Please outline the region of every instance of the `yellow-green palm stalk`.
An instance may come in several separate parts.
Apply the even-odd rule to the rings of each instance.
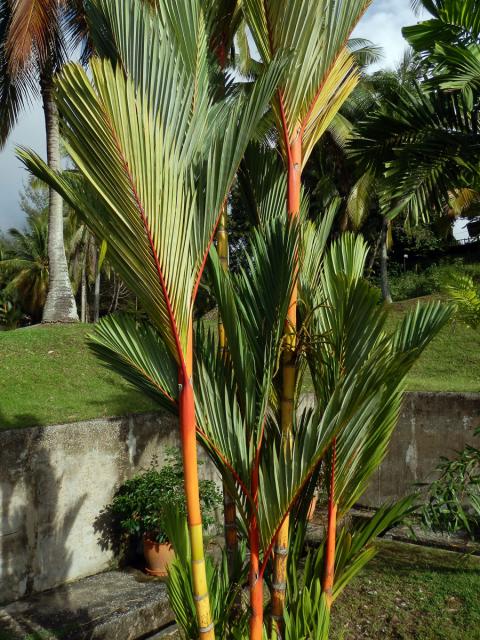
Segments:
[[[188,519],[191,543],[193,584],[200,638],[214,638],[206,581],[199,499],[193,380],[193,304],[222,207],[244,150],[279,81],[281,64],[274,64],[256,84],[249,98],[214,103],[209,77],[208,42],[205,18],[200,0],[156,1],[156,12],[132,0],[119,3],[113,0],[96,0],[95,9],[109,27],[117,60],[92,60],[88,74],[79,65],[67,65],[57,82],[57,103],[64,121],[67,149],[78,171],[64,174],[53,173],[37,155],[20,150],[20,156],[32,172],[50,184],[74,207],[99,239],[108,241],[110,260],[136,297],[159,333],[167,352],[178,370],[178,393],[162,387],[162,380],[152,379],[152,384],[169,401],[176,402],[180,417]]]
[[[347,43],[354,28],[372,0],[345,0],[341,2],[330,0],[245,0],[244,7],[246,18],[263,61],[269,62],[279,49],[292,51],[284,83],[279,89],[273,102],[273,109],[288,177],[288,213],[291,218],[297,218],[300,210],[302,170],[314,147],[358,82],[359,75]],[[296,370],[297,287],[294,286],[285,333],[282,379],[281,420],[285,446],[290,446],[295,406]],[[288,548],[288,517],[278,537],[275,565],[272,610],[274,620],[281,620],[286,586],[286,567]]]

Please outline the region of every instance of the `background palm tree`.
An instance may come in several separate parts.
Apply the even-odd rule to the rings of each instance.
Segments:
[[[392,217],[401,213],[413,224],[421,220],[428,220],[433,212],[443,213],[451,208],[452,197],[467,193],[478,193],[480,186],[480,134],[478,124],[480,101],[480,3],[476,0],[425,0],[414,4],[423,7],[432,14],[432,18],[410,27],[406,27],[403,32],[425,69],[425,79],[415,88],[404,91],[370,115],[359,128],[359,136],[351,143],[355,156],[365,158],[367,166],[380,162],[383,167],[383,177],[381,191],[381,206],[385,214]]]
[[[27,230],[23,231],[13,228],[9,230],[11,241],[10,247],[0,261],[0,274],[9,280],[4,292],[9,299],[19,302],[22,308],[31,318],[33,322],[38,322],[41,318],[48,290],[49,276],[48,249],[48,220],[46,214],[42,214],[28,218]]]
[[[106,243],[102,243],[101,247],[98,247],[95,237],[86,225],[80,222],[72,210],[67,220],[66,243],[66,250],[70,276],[75,294],[80,290],[80,321],[87,324],[92,319],[94,323],[98,321],[100,316],[100,294],[101,274],[107,248]],[[90,313],[89,292],[92,287],[94,288],[93,301],[93,313]]]
[[[54,170],[59,170],[61,165],[59,121],[57,109],[53,95],[53,78],[67,58],[69,36],[74,36],[70,44],[77,45],[82,24],[81,15],[83,2],[76,0],[1,0],[0,9],[0,146],[5,143],[22,110],[28,102],[40,95],[44,110],[48,164]],[[63,228],[63,209],[61,196],[51,189],[49,198],[48,239],[48,249],[50,277],[47,296],[43,314],[43,322],[70,322],[79,320],[69,277],[64,245]]]

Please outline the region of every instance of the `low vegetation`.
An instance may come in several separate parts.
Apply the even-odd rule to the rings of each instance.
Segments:
[[[390,285],[392,296],[395,301],[401,301],[422,296],[439,294],[445,291],[446,287],[453,282],[460,276],[470,276],[476,284],[480,283],[480,263],[464,263],[462,260],[450,263],[438,264],[433,264],[417,272],[413,271],[409,271],[402,273],[397,273],[390,278]]]

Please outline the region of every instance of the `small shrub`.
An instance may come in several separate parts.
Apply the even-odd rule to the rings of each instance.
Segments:
[[[130,536],[141,536],[146,533],[154,540],[160,543],[169,541],[165,532],[165,520],[173,511],[186,514],[183,469],[179,451],[171,448],[167,453],[167,464],[158,470],[156,457],[153,459],[150,468],[127,481],[120,487],[108,509],[117,519],[121,529]],[[210,527],[215,521],[214,512],[221,502],[221,496],[212,480],[200,480],[200,497],[202,506],[204,527]]]
[[[400,301],[429,295],[440,292],[440,283],[436,273],[427,271],[421,273],[407,272],[401,276],[393,277],[390,284],[392,297],[396,301]]]
[[[445,289],[446,294],[452,299],[456,307],[458,318],[474,329],[480,328],[480,287],[470,275],[456,275],[451,277]]]
[[[422,511],[422,519],[425,526],[432,530],[451,534],[462,530],[467,532],[473,540],[480,536],[480,449],[469,445],[453,459],[442,458],[437,468],[441,476],[427,487],[427,502]],[[480,428],[475,434],[480,437]]]
[[[457,260],[451,263],[439,264],[434,264],[419,272],[409,271],[402,273],[395,273],[391,271],[390,285],[392,296],[395,301],[401,301],[424,296],[444,293],[445,288],[450,282],[454,281],[459,277],[468,277],[472,279],[474,283],[480,284],[480,263],[475,263],[467,264],[460,260]]]

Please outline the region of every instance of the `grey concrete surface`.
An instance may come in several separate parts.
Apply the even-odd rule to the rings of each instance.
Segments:
[[[168,604],[168,598],[165,584],[157,580],[145,577],[141,572],[108,572],[94,576],[15,602],[0,609],[0,639],[5,640],[25,640],[33,638],[44,640],[133,640],[146,637],[158,637],[173,638],[171,624],[173,616]],[[158,630],[169,626],[164,635],[157,634]]]
[[[109,569],[114,561],[114,552],[108,536],[108,525],[102,512],[119,486],[129,477],[150,465],[154,455],[163,463],[166,448],[178,444],[177,420],[168,414],[145,414],[116,419],[100,420],[46,427],[0,431],[0,603],[7,602]],[[213,468],[203,464],[199,472],[205,477],[213,477]]]
[[[392,439],[387,457],[372,480],[369,488],[361,501],[363,506],[376,507],[390,500],[395,500],[410,494],[414,485],[418,483],[431,482],[436,476],[434,471],[442,456],[451,457],[461,450],[468,444],[480,446],[480,438],[474,438],[474,430],[480,426],[480,394],[468,393],[463,394],[445,393],[408,393],[405,398],[399,422]]]

